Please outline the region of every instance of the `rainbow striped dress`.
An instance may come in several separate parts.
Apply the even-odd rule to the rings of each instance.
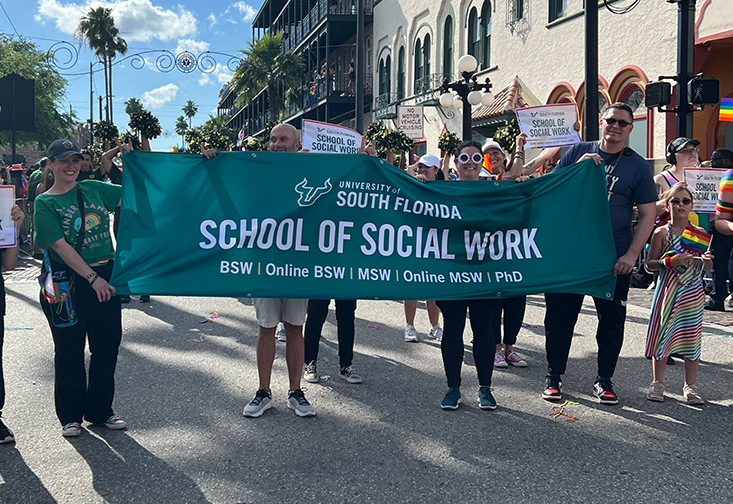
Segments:
[[[688,268],[683,266],[673,269],[661,269],[653,299],[651,315],[648,329],[645,356],[654,358],[658,360],[665,359],[672,353],[678,354],[693,360],[699,359],[701,350],[703,312],[704,308],[704,293],[702,279],[703,261],[693,260]],[[671,249],[680,250],[681,236],[671,235],[671,226],[667,224],[668,239],[664,242],[661,253],[663,254]]]

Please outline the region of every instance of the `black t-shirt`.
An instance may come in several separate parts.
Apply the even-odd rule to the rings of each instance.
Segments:
[[[626,147],[621,154],[617,153],[610,154],[602,151],[598,148],[598,142],[582,142],[570,148],[560,160],[555,169],[557,170],[573,164],[586,153],[599,153],[606,165],[606,174],[610,215],[616,249],[619,257],[627,251],[633,238],[632,223],[634,205],[640,205],[657,201],[657,191],[654,184],[652,170],[647,161],[630,148]]]
[[[96,169],[98,170],[80,171],[77,177],[77,181],[81,181],[89,179],[104,181],[105,177],[101,174],[101,169]]]

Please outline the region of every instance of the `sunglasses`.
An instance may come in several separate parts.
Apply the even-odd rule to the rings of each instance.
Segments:
[[[681,204],[685,206],[692,204],[692,200],[688,198],[684,198],[682,199],[671,199],[669,202],[670,205],[679,205]]]
[[[627,127],[633,124],[624,120],[618,120],[611,118],[604,118],[603,120],[605,121],[607,125],[612,126],[617,124],[622,129]]]
[[[463,164],[467,164],[471,159],[474,163],[478,164],[483,162],[483,155],[479,153],[474,153],[471,157],[466,153],[461,153],[457,158],[459,162]]]
[[[690,155],[697,154],[700,150],[696,147],[691,147],[693,148],[684,149],[677,151],[677,154]]]
[[[504,155],[503,154],[503,153],[498,151],[494,151],[494,152],[489,153],[490,158],[498,158]]]

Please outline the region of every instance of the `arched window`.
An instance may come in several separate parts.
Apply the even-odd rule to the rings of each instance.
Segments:
[[[403,99],[405,96],[405,79],[406,75],[405,62],[405,47],[400,47],[398,54],[397,81],[397,89],[398,99]]]
[[[388,93],[391,91],[391,56],[389,55],[388,54],[385,60],[385,69],[386,77],[385,92]]]
[[[431,38],[429,34],[426,34],[423,44],[423,75],[424,77],[430,74],[431,47]]]
[[[480,39],[478,18],[477,9],[472,8],[469,15],[468,28],[468,45],[467,52],[473,56],[479,61],[481,61],[480,56]]]
[[[378,70],[379,80],[379,96],[389,92],[388,83],[387,85],[388,80],[385,63],[385,59],[380,59],[379,64]]]
[[[444,24],[443,41],[443,75],[451,75],[453,71],[453,34],[454,30],[452,17],[449,15],[446,19]]]
[[[480,26],[481,52],[481,58],[479,61],[480,66],[484,69],[489,68],[490,64],[491,34],[491,5],[489,0],[486,0],[482,6]]]
[[[424,76],[423,62],[422,45],[420,40],[418,39],[415,44],[414,59],[415,64],[414,67],[414,91],[416,94],[418,90],[419,80]]]

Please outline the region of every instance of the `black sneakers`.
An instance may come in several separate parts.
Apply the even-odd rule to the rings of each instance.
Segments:
[[[609,405],[617,405],[619,401],[617,396],[613,390],[613,385],[610,379],[604,379],[599,377],[595,382],[593,388],[593,395],[598,398],[600,404]]]
[[[5,444],[14,442],[15,440],[13,432],[2,422],[2,419],[0,419],[0,444]]]
[[[546,378],[546,389],[542,393],[542,398],[548,401],[558,401],[562,399],[562,383],[559,377],[548,375]]]

